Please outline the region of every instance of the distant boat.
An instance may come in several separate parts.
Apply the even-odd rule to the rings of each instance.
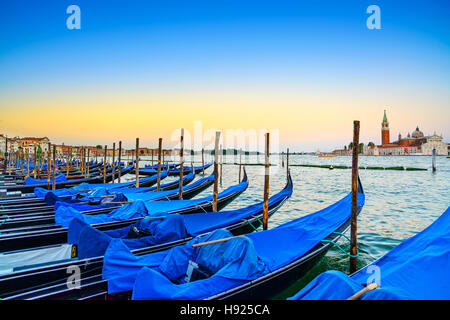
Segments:
[[[319,155],[319,157],[323,157],[327,158],[332,157],[336,157],[336,155]]]

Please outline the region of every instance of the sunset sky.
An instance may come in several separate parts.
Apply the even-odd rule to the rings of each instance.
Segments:
[[[361,141],[380,143],[380,130],[383,112],[386,108],[391,130],[391,140],[414,130],[417,125],[425,134],[442,133],[446,142],[450,142],[450,1],[357,1],[249,1],[241,0],[175,1],[113,1],[44,1],[4,0],[0,5],[0,132],[13,136],[47,136],[55,143],[102,145],[122,140],[125,147],[132,147],[136,137],[140,137],[141,145],[155,147],[160,136],[168,145],[173,131],[181,127],[193,131],[194,121],[202,121],[202,129],[279,129],[281,147],[289,146],[293,151],[328,151],[342,147],[352,139],[352,121],[361,120]],[[67,6],[77,4],[81,10],[81,30],[69,30],[66,26]],[[381,30],[368,30],[366,8],[373,3],[381,8]]]

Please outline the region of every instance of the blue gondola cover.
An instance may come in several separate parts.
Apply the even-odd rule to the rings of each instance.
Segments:
[[[135,256],[120,239],[113,240],[106,251],[104,258],[103,277],[108,280],[108,292],[112,293],[133,290],[133,299],[204,299],[235,287],[278,269],[301,257],[350,218],[351,194],[348,195],[336,203],[315,213],[294,220],[269,230],[248,234],[243,239],[236,238],[231,241],[229,245],[220,246],[216,250],[212,244],[209,251],[199,255],[199,248],[193,249],[191,244],[224,238],[231,237],[231,232],[221,229],[217,230],[205,236],[197,237],[186,244],[164,251],[146,255]],[[187,283],[183,283],[189,260],[202,259],[193,262],[205,263],[207,267],[211,268],[213,275],[209,278]],[[364,194],[360,193],[358,197],[358,207],[363,207],[365,199]]]
[[[362,289],[367,283],[377,282],[381,287],[362,295],[361,300],[392,300],[403,299],[426,300],[430,299],[437,300],[450,300],[450,278],[448,274],[450,267],[450,207],[432,225],[416,235],[406,240],[379,259],[350,276],[338,271],[328,271],[318,276],[289,300],[317,300],[330,299],[337,300],[346,299]],[[374,276],[376,272],[379,276]]]

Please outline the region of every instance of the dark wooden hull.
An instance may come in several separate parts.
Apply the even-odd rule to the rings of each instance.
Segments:
[[[92,177],[79,179],[71,179],[67,181],[61,182],[55,182],[55,188],[58,189],[70,187],[84,183],[104,183],[104,178],[102,174],[97,175]],[[40,184],[36,185],[26,185],[6,186],[2,188],[9,192],[19,191],[23,193],[30,193],[34,192],[34,188],[39,187],[46,189],[51,188],[51,184],[49,188],[46,184]],[[121,170],[121,174],[124,175],[130,172],[131,168],[130,166],[129,168],[125,168]],[[112,172],[107,174],[106,175],[106,182],[112,182]],[[118,177],[118,170],[115,174],[115,177]]]
[[[24,214],[24,209],[18,209],[18,213],[13,213],[13,211],[8,211],[9,219],[0,226],[0,232],[4,232],[8,229],[26,228],[27,227],[41,225],[55,225],[54,213],[55,215],[54,207],[43,205],[37,207],[26,209]],[[183,192],[183,199],[189,200],[203,191],[213,184],[213,182],[209,180],[205,180],[204,183],[198,185]],[[108,213],[121,206],[114,206],[116,207],[111,207],[93,210],[89,212],[85,211],[82,213],[93,215],[97,214]],[[155,201],[160,200],[169,200],[178,199],[178,192],[169,196],[162,197],[159,199],[155,199]],[[212,211],[212,204],[205,204],[205,211]],[[181,210],[185,213],[195,212],[197,210],[194,206],[191,210]]]
[[[67,229],[55,224],[54,216],[54,212],[49,212],[49,214],[37,216],[33,219],[23,220],[19,217],[18,221],[13,219],[6,221],[0,228],[2,233],[0,236],[0,252],[5,252],[60,243],[67,242]],[[194,206],[171,211],[170,213],[189,214],[197,212],[200,210],[208,212],[212,211],[212,202],[206,201],[204,203]],[[136,222],[140,218],[104,223],[96,225],[99,230],[108,230],[126,226]],[[190,199],[210,186],[214,182],[205,179],[204,183],[198,185],[188,190],[184,195],[184,199]],[[218,210],[222,209],[247,189],[244,190],[224,196],[218,198]],[[107,213],[114,209],[106,208],[101,212],[97,209],[94,214]],[[248,181],[246,173],[242,181]]]
[[[101,272],[103,265],[103,257],[99,257],[75,262],[70,262],[57,265],[28,271],[7,276],[0,277],[0,297],[7,299],[95,299],[99,298],[104,299],[107,297],[107,281],[103,280],[101,276]],[[226,227],[235,235],[239,235],[251,232],[260,226],[262,218],[262,210],[247,219]],[[140,255],[153,253],[167,250],[175,246],[182,245],[192,239],[191,237],[147,248],[133,250],[134,255]],[[66,269],[74,264],[79,266],[81,270],[81,284],[79,288],[68,289],[65,282],[67,278]],[[287,199],[287,197],[269,207],[269,216],[273,215],[284,203]],[[54,286],[48,286],[48,283],[54,283]],[[127,297],[127,293],[121,297]]]

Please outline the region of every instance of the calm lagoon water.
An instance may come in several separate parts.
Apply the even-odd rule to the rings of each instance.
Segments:
[[[450,160],[445,157],[437,157],[437,172],[431,172],[432,156],[417,156],[375,157],[359,156],[359,166],[372,166],[391,167],[396,166],[426,168],[426,171],[359,170],[360,178],[366,194],[366,204],[358,219],[358,242],[360,253],[358,260],[358,269],[380,257],[403,241],[419,232],[428,226],[447,209],[450,204]],[[341,199],[351,190],[351,169],[335,169],[313,168],[290,166],[294,186],[293,196],[269,219],[269,228],[276,226],[321,209]],[[295,293],[321,272],[332,269],[348,272],[349,261],[347,256],[336,248],[332,248],[326,255],[308,274],[274,299],[284,299]],[[225,208],[234,209],[258,202],[263,200],[264,170],[263,166],[246,166],[249,179],[248,190]],[[290,164],[326,164],[351,166],[351,157],[347,156],[324,158],[302,155],[290,155]],[[281,167],[280,157],[271,157],[271,163],[279,165],[271,166],[270,187],[270,194],[276,193],[284,187],[286,179],[285,168]],[[238,182],[238,166],[232,164],[239,161],[236,156],[225,156],[223,162],[223,189]],[[249,156],[241,158],[243,163],[263,163],[264,157]],[[348,251],[349,247],[347,240],[341,238],[339,245]],[[187,163],[194,161],[197,165],[202,159],[196,155],[194,159],[186,158]],[[212,188],[200,193],[199,197],[211,194]],[[140,161],[142,166],[151,161]],[[211,173],[213,168],[209,168],[206,173]],[[174,179],[169,177],[164,182]],[[130,175],[125,178],[134,179]],[[210,156],[205,161],[211,161]]]

